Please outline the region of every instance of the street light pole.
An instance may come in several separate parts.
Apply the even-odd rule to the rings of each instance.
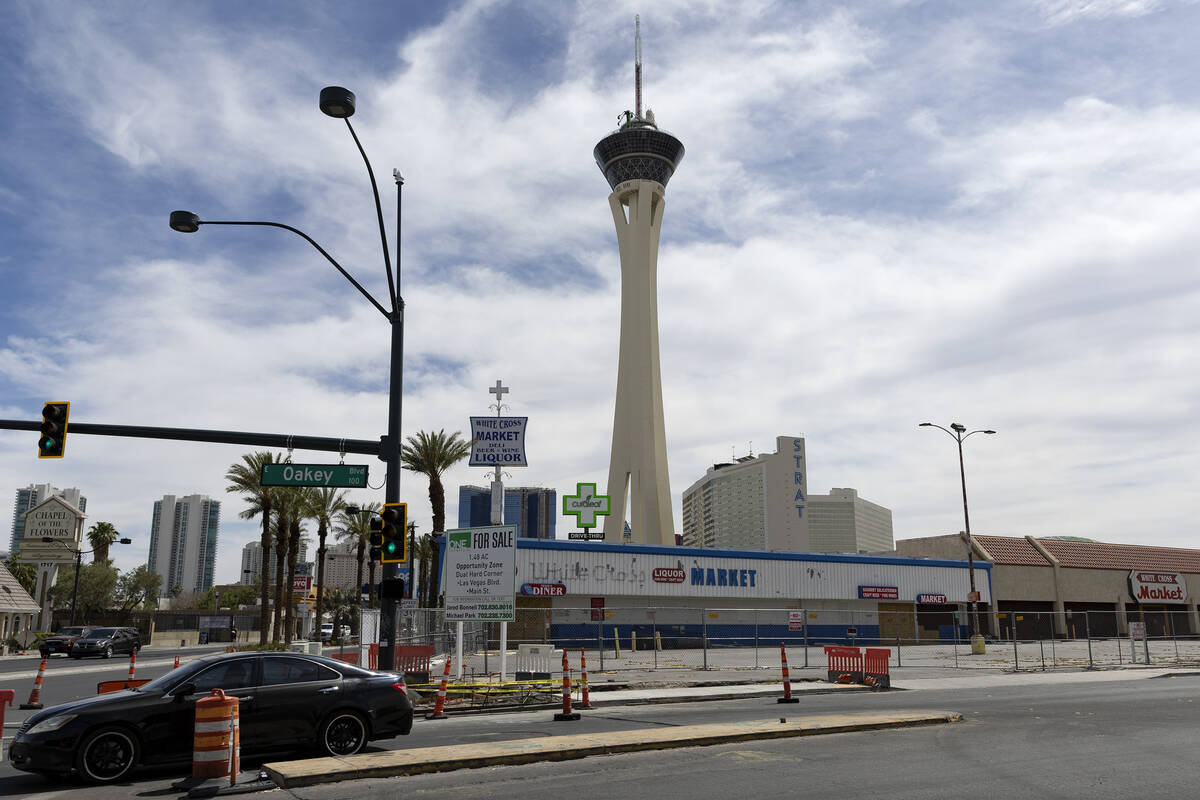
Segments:
[[[398,170],[392,172],[397,188],[396,269],[393,273],[376,179],[368,158],[349,120],[355,111],[356,96],[346,88],[331,86],[320,90],[320,110],[328,116],[344,120],[366,166],[375,202],[388,286],[389,309],[378,301],[314,240],[302,231],[291,226],[269,221],[202,221],[196,214],[186,211],[173,211],[170,216],[170,227],[179,232],[194,233],[204,224],[262,226],[275,227],[290,231],[302,237],[319,252],[388,320],[391,330],[390,347],[388,420],[387,434],[381,437],[379,459],[386,463],[385,503],[400,502],[402,392],[404,301],[400,294],[400,211],[401,189],[404,181]],[[384,598],[381,609],[379,669],[386,670],[392,669],[394,651],[391,645],[395,636],[395,601]],[[383,564],[381,579],[395,578],[397,570],[396,564]]]
[[[995,434],[994,430],[976,430],[966,433],[966,427],[958,423],[951,423],[950,429],[929,422],[919,423],[919,427],[937,427],[956,439],[960,468],[960,473],[968,563],[970,590],[969,600],[970,608],[972,651],[984,652],[978,617],[978,602],[979,594],[976,588],[973,553],[973,543],[970,530],[969,515],[965,482],[965,471],[962,446],[963,440],[976,433]],[[976,637],[980,638],[977,646]]]

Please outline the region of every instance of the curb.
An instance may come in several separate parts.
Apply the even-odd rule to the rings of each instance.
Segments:
[[[262,769],[277,786],[289,789],[348,780],[393,777],[491,766],[569,760],[598,755],[712,745],[746,741],[911,727],[959,722],[964,718],[956,712],[929,711],[888,713],[822,715],[775,722],[754,721],[601,733],[541,737],[503,742],[418,748],[337,758],[330,757],[263,764]]]

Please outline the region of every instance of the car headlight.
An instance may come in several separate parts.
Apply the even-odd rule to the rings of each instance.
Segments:
[[[36,724],[26,731],[27,735],[51,732],[57,730],[77,717],[75,714],[61,714],[46,719]]]

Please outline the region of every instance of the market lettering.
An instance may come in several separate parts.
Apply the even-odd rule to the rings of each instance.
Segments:
[[[1184,593],[1181,588],[1170,588],[1166,587],[1158,588],[1142,585],[1138,591],[1137,598],[1139,601],[1146,600],[1175,600],[1180,601],[1185,599]]]
[[[751,569],[700,568],[695,566],[691,570],[691,585],[755,587],[757,569]]]
[[[477,434],[476,438],[480,441],[495,441],[499,440],[512,441],[518,441],[521,437],[520,432],[516,431],[509,431],[505,432],[499,431],[482,431]]]

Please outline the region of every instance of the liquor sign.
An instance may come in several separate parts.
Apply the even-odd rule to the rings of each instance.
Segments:
[[[652,569],[651,577],[653,581],[657,583],[683,583],[686,577],[686,570],[680,567],[674,568],[667,568],[661,567]]]
[[[500,466],[527,466],[525,447],[525,437],[527,417],[474,417],[470,417],[472,440],[469,466],[495,467]]]
[[[469,528],[447,531],[444,570],[446,586],[445,601],[445,616],[446,620],[481,621],[511,621],[515,620],[516,525]]]
[[[917,604],[939,605],[946,604],[947,602],[946,594],[932,593],[917,594]]]
[[[1129,578],[1131,596],[1138,602],[1186,603],[1187,599],[1187,589],[1183,574],[1176,572],[1166,572],[1131,570]]]
[[[898,587],[874,586],[860,586],[858,588],[858,595],[860,599],[870,599],[895,600],[899,598]]]

